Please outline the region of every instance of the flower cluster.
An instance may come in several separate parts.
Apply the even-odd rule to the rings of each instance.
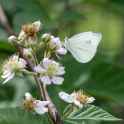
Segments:
[[[41,27],[41,23],[40,21],[36,21],[34,22],[29,24],[23,25],[21,30],[18,36],[17,37],[13,35],[8,38],[8,41],[14,44],[14,43],[20,47],[21,47],[21,52],[22,57],[27,58],[27,59],[20,58],[18,55],[14,55],[7,60],[3,66],[2,71],[3,71],[2,78],[5,79],[3,83],[5,83],[12,79],[16,74],[21,72],[25,72],[28,74],[36,74],[38,79],[40,80],[43,85],[49,85],[51,84],[60,85],[62,84],[64,80],[63,75],[65,74],[65,70],[63,66],[60,63],[53,59],[55,54],[55,56],[61,55],[65,55],[67,52],[67,51],[62,43],[62,42],[59,37],[56,37],[48,33],[43,34],[39,39],[37,33],[40,31]],[[46,112],[48,112],[48,106],[50,102],[48,101],[42,101],[34,99],[30,93],[25,93],[25,98],[23,104],[25,109],[29,111],[33,111],[37,113],[38,114],[43,114]],[[40,44],[43,44],[44,48],[45,48],[43,52],[41,47],[41,51],[44,53],[44,57],[38,62],[38,60],[36,55],[37,45],[39,48]],[[32,64],[33,69],[28,69],[27,60],[28,58],[29,60]]]
[[[31,46],[29,45],[33,45],[37,43],[37,34],[40,30],[41,26],[41,22],[39,21],[35,21],[34,23],[23,25],[21,30],[18,36],[19,37],[13,36],[13,35],[8,38],[9,41],[11,42],[16,41],[20,44],[26,47]]]
[[[89,52],[93,53],[93,50],[85,49],[81,50],[82,47],[90,45],[89,49],[93,45],[94,50],[94,54],[96,50],[96,47],[94,47],[94,41],[96,37],[90,42],[84,42],[83,45],[77,44],[78,43],[73,40],[76,40],[76,37],[72,38],[72,40],[68,40],[68,42],[64,43],[61,41],[59,37],[56,37],[48,33],[43,34],[39,39],[38,36],[38,32],[40,31],[41,27],[41,23],[40,21],[36,21],[34,22],[29,24],[23,25],[21,30],[18,36],[17,37],[13,35],[8,38],[9,42],[13,43],[16,46],[18,46],[19,52],[22,58],[21,59],[18,55],[14,55],[10,57],[8,61],[5,62],[2,69],[3,75],[2,73],[2,78],[5,79],[3,83],[5,83],[13,78],[17,73],[24,72],[29,73],[33,75],[35,74],[35,77],[39,84],[38,83],[41,93],[40,95],[44,97],[43,100],[45,101],[41,101],[34,98],[32,96],[29,92],[25,93],[25,98],[23,104],[25,109],[32,112],[35,112],[40,115],[45,113],[48,112],[48,107],[51,101],[52,100],[47,101],[46,98],[48,96],[45,96],[47,91],[45,92],[46,89],[41,89],[47,87],[47,85],[56,84],[54,85],[59,85],[63,84],[64,79],[63,75],[65,74],[65,68],[56,60],[58,60],[58,56],[67,54],[67,48],[69,52],[70,51],[71,51],[75,58],[82,59],[82,58],[82,56],[80,58],[80,54],[83,55],[81,54],[88,53],[85,55],[90,55],[87,57],[88,56],[83,56],[84,58],[83,59],[87,59],[90,60],[93,56],[93,54],[91,57]],[[70,94],[63,92],[59,92],[59,97],[66,102],[70,104],[73,104],[78,107],[81,108],[86,104],[92,103],[95,99],[96,98],[92,97],[86,95],[81,91],[77,91],[79,92],[74,92]],[[39,49],[43,54],[41,55],[37,55]],[[85,36],[81,34],[81,38]],[[78,42],[80,42],[80,39],[78,39]]]
[[[51,103],[48,101],[43,101],[37,100],[34,98],[33,98],[31,94],[27,92],[26,94],[25,92],[25,98],[23,102],[24,108],[29,111],[33,111],[40,115],[45,113],[48,112],[48,105]]]
[[[2,83],[5,83],[12,79],[15,75],[17,72],[21,72],[22,70],[26,68],[26,61],[24,59],[20,58],[19,57],[18,55],[14,55],[10,57],[9,60],[4,63],[2,70],[3,73],[1,77],[6,80]]]
[[[75,104],[73,105],[80,107],[78,108],[82,108],[85,104],[88,104],[94,102],[95,98],[93,97],[88,96],[83,93],[83,91],[74,92],[70,94],[67,93],[62,91],[62,92],[59,93],[59,97],[64,101],[71,104]]]
[[[52,55],[64,55],[68,52],[67,51],[62,43],[59,38],[60,37],[56,37],[48,33],[43,34],[40,39],[38,38],[37,33],[40,31],[41,27],[41,22],[39,21],[35,21],[35,22],[28,24],[23,25],[18,37],[17,37],[13,35],[8,38],[9,41],[13,43],[13,42],[18,44],[21,45],[23,52],[23,56],[29,57],[28,58],[32,62],[34,66],[34,71],[38,74],[41,81],[46,85],[52,84],[56,84],[59,85],[63,83],[64,79],[62,76],[64,75],[65,71],[63,66],[57,62],[55,60],[51,59]],[[40,63],[35,63],[37,58],[38,57],[34,56],[36,51],[32,51],[35,49],[37,50],[37,46],[40,46],[41,41],[44,46],[45,46],[44,57],[41,61]],[[3,68],[3,72],[4,70],[6,71],[3,73],[2,77],[8,79],[4,81],[6,82],[12,78],[13,78],[16,72],[15,69],[13,69],[13,65],[12,67],[10,66],[14,72],[13,74],[11,70],[11,72],[11,75],[7,73],[6,70],[9,70],[8,68],[5,70],[5,68],[4,66]],[[25,63],[21,63],[23,64],[22,68],[25,67]],[[19,70],[20,69],[21,71],[21,68],[17,69]],[[14,63],[14,59],[13,62],[11,63]],[[8,63],[10,63],[9,61]]]
[[[42,38],[43,40],[48,42],[48,45],[47,43],[49,50],[50,51],[51,51],[58,55],[59,54],[60,55],[64,55],[68,52],[67,51],[64,46],[60,40],[60,38],[58,37],[56,37],[47,33],[46,33],[42,35]]]
[[[65,72],[64,67],[60,65],[60,64],[53,60],[46,58],[44,58],[41,64],[40,64],[35,67],[34,68],[35,71],[40,74],[40,79],[43,83],[48,85],[50,84],[54,84],[59,85],[63,83],[64,79],[65,78],[61,77]]]

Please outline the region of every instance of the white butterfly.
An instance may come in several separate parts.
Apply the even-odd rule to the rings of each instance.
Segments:
[[[94,56],[96,53],[98,45],[102,37],[102,34],[100,33],[86,32],[82,32],[84,33],[80,33],[75,35],[68,39],[66,37],[65,41],[65,45],[66,49],[68,49],[73,56],[78,62],[82,63],[86,63],[90,61]]]

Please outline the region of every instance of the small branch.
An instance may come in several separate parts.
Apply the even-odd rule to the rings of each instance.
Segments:
[[[8,34],[9,35],[15,34],[12,29],[9,23],[5,13],[2,6],[0,4],[0,23],[5,30]]]
[[[45,100],[49,101],[52,103],[48,106],[49,108],[49,113],[52,118],[52,119],[54,123],[55,124],[63,124],[63,123],[60,116],[58,111],[52,101],[51,98],[50,98],[45,85],[43,87],[45,95]]]

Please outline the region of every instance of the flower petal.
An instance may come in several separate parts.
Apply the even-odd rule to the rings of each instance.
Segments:
[[[44,107],[35,107],[34,109],[37,114],[41,114],[40,115],[45,113],[48,112],[48,108]]]
[[[31,94],[28,92],[26,92],[25,95],[25,100],[29,100],[29,101],[33,98]]]
[[[34,103],[35,106],[34,107],[35,112],[38,114],[40,114],[40,115],[45,113],[48,112],[48,107],[46,107],[49,103],[49,101],[45,101],[35,100]]]
[[[63,83],[64,79],[65,78],[55,76],[53,77],[51,78],[53,79],[51,79],[53,83],[53,84],[60,85]]]
[[[50,101],[40,101],[43,103],[40,103],[44,106],[48,106],[50,103]],[[38,101],[40,100],[35,100]]]
[[[70,95],[65,92],[63,92],[63,91],[59,93],[59,97],[64,101],[68,103],[73,103],[74,102],[74,98]]]
[[[74,99],[74,104],[80,108],[84,107],[82,106],[84,105],[79,102],[81,101],[75,100]]]
[[[95,98],[93,97],[89,97],[87,101],[87,103],[91,103],[94,102]]]
[[[23,30],[19,33],[18,40],[24,40],[26,37],[26,35],[24,31]]]
[[[65,74],[65,71],[63,66],[60,66],[57,72],[57,75],[61,75]]]
[[[51,83],[51,81],[49,77],[48,76],[44,76],[40,78],[43,83],[47,85],[50,85]]]
[[[51,35],[48,33],[44,33],[42,36],[43,39],[46,38],[50,37]]]
[[[61,48],[61,42],[59,38],[60,37],[56,37],[52,36],[52,40],[51,41],[52,45],[58,48]]]
[[[33,24],[37,32],[39,31],[41,27],[41,23],[39,19],[37,22],[36,20]]]
[[[47,58],[44,58],[43,61],[43,67],[47,69],[48,67],[52,62],[53,61]]]
[[[66,49],[61,47],[62,48],[57,49],[57,53],[61,55],[65,55],[67,52],[67,50]]]
[[[9,75],[9,77],[7,77],[3,83],[4,84],[8,82],[10,80],[15,76],[15,73],[11,73],[13,74]]]
[[[34,71],[38,73],[42,73],[46,71],[46,70],[41,67],[41,65],[38,65],[34,67]]]
[[[20,67],[21,68],[25,68],[27,63],[24,59],[20,58],[19,59],[18,63]]]
[[[12,73],[11,71],[7,70],[5,70],[1,76],[2,78],[6,78],[10,76]]]

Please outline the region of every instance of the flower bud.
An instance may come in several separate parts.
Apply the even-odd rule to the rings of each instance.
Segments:
[[[33,23],[33,24],[35,28],[36,31],[38,32],[40,30],[42,23],[41,24],[40,20],[36,21]]]
[[[25,95],[25,99],[27,100],[31,100],[32,99],[32,95],[28,92],[26,92]]]
[[[65,48],[61,48],[57,50],[57,53],[61,55],[64,55],[68,52],[67,51]]]
[[[50,40],[51,39],[51,35],[48,33],[44,33],[46,34],[43,34],[41,38],[46,41]]]
[[[32,55],[32,49],[31,48],[27,49],[29,48],[24,48],[23,51],[24,56],[31,57]]]
[[[9,37],[8,40],[10,43],[16,41],[17,40],[16,36],[13,35]]]

